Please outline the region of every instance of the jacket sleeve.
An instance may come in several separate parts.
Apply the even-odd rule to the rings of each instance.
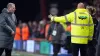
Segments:
[[[92,40],[93,38],[92,39],[94,31],[94,26],[92,16],[91,15],[89,16],[90,18],[89,22],[90,21],[89,25],[90,23],[89,28],[89,40]]]
[[[67,22],[72,22],[73,18],[74,20],[74,15],[73,17],[74,13],[72,12],[68,14],[63,16],[57,17],[58,16],[53,16],[51,17],[51,21],[60,22],[66,23]]]
[[[7,25],[6,21],[1,15],[0,18],[1,19],[0,22],[0,26],[4,28],[6,30],[8,30],[8,32],[12,32],[13,31],[11,27]]]

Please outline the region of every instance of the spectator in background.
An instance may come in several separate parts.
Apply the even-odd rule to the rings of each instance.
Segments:
[[[37,31],[35,32],[35,36],[38,38],[42,37],[41,36],[41,31],[40,33],[41,29],[40,24],[38,24]]]
[[[41,20],[39,23],[39,28],[40,34],[41,36],[39,37],[44,38],[45,36],[45,31],[44,31],[46,23],[46,20]]]
[[[16,44],[20,45],[20,42],[18,41],[21,41],[21,31],[20,24],[18,24],[16,28],[15,38],[14,39]],[[16,45],[16,47],[20,48],[21,47]],[[19,48],[18,50],[20,50]]]
[[[30,21],[28,22],[29,34],[29,38],[33,37],[32,36],[32,22]]]
[[[21,39],[22,41],[22,21],[20,19],[18,22],[18,26],[20,29]]]
[[[26,42],[29,38],[29,29],[27,24],[25,23],[23,23],[22,26],[22,35],[23,47],[24,51],[26,48]]]
[[[20,19],[18,23],[20,28],[21,30],[22,28],[22,21]]]
[[[33,21],[32,26],[32,38],[35,38],[39,36],[37,33],[38,25],[36,21]]]
[[[47,36],[50,25],[50,22],[48,21],[45,27],[45,38],[48,39],[46,38]],[[49,42],[51,39],[51,37],[49,37]]]
[[[22,26],[22,40],[26,41],[27,40],[29,39],[29,29],[27,24],[25,23],[23,23]]]

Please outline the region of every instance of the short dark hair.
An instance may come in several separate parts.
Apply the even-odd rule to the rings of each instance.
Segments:
[[[7,6],[7,8],[13,7],[11,6],[16,4],[12,3],[8,3]]]

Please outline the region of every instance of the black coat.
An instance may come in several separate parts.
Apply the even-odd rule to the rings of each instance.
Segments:
[[[97,33],[98,39],[98,45],[100,45],[100,21],[99,21],[97,29],[98,31],[98,35]]]
[[[93,38],[97,38],[97,34],[96,36],[98,29],[97,31],[98,23],[98,19],[97,21],[96,17],[93,16],[93,20],[94,26],[94,31]]]
[[[62,35],[65,31],[63,27],[60,23],[53,23],[55,22],[51,23],[51,24],[48,31],[48,35],[51,35],[52,37],[52,43],[62,44],[61,43]],[[57,32],[55,36],[52,34],[54,30]]]
[[[2,13],[0,15],[0,48],[5,48],[12,49],[13,45],[14,37],[11,33],[13,30],[15,32],[16,31],[16,27],[15,22],[16,22],[16,16],[15,18],[12,18],[12,14],[14,13],[8,13],[7,9],[5,7],[2,11]],[[14,19],[15,19],[14,21],[13,19]]]

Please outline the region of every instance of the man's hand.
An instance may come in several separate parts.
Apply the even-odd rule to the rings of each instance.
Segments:
[[[13,30],[11,34],[14,35],[15,35],[15,32]]]
[[[49,17],[51,22],[54,21],[54,16],[50,14],[49,16],[48,14],[48,19]]]
[[[48,18],[54,17],[51,15],[52,14],[48,15]]]

